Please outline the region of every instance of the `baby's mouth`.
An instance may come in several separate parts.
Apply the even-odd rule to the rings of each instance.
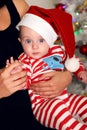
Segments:
[[[33,52],[32,54],[34,55],[38,55],[40,53],[38,52]]]

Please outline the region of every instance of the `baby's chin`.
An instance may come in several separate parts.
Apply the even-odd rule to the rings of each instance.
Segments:
[[[32,57],[33,59],[37,59],[35,60],[42,58],[38,56],[39,57]]]

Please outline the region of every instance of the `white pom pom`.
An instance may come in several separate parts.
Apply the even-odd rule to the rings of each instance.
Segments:
[[[65,61],[65,65],[66,69],[70,71],[70,72],[74,72],[78,70],[80,66],[79,59],[74,57],[70,58],[69,60],[69,58]]]

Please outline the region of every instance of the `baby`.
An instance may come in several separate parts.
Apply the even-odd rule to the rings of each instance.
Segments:
[[[72,24],[72,19],[71,15],[67,14],[67,13],[57,9],[46,9],[35,6],[31,6],[29,10],[17,26],[20,32],[20,35],[19,40],[24,50],[24,51],[18,58],[21,63],[22,61],[23,67],[18,69],[22,69],[22,68],[27,71],[27,83],[26,87],[28,88],[29,95],[31,99],[32,109],[33,113],[38,121],[42,124],[48,127],[50,127],[59,130],[78,130],[76,129],[83,130],[87,130],[87,97],[79,96],[81,95],[69,94],[66,89],[64,89],[62,93],[58,96],[54,98],[48,99],[36,94],[35,93],[31,88],[31,83],[34,82],[38,82],[38,78],[44,73],[52,71],[61,71],[61,73],[66,69],[67,69],[73,73],[85,83],[87,83],[87,72],[84,66],[79,59],[75,56],[74,52],[75,48],[75,44],[73,31]],[[58,37],[60,35],[63,42],[64,46],[57,45],[53,45],[55,41]],[[14,61],[12,57],[9,63],[9,60],[7,60],[7,67],[12,63],[18,61]],[[15,68],[11,72],[11,74],[15,73],[19,70]],[[43,79],[46,80],[50,80],[48,79]]]

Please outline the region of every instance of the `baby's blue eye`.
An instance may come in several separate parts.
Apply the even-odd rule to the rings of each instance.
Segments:
[[[43,43],[45,40],[43,38],[38,41],[41,43]]]
[[[31,41],[30,39],[26,39],[26,41],[25,41],[28,45],[29,43],[30,45]]]

